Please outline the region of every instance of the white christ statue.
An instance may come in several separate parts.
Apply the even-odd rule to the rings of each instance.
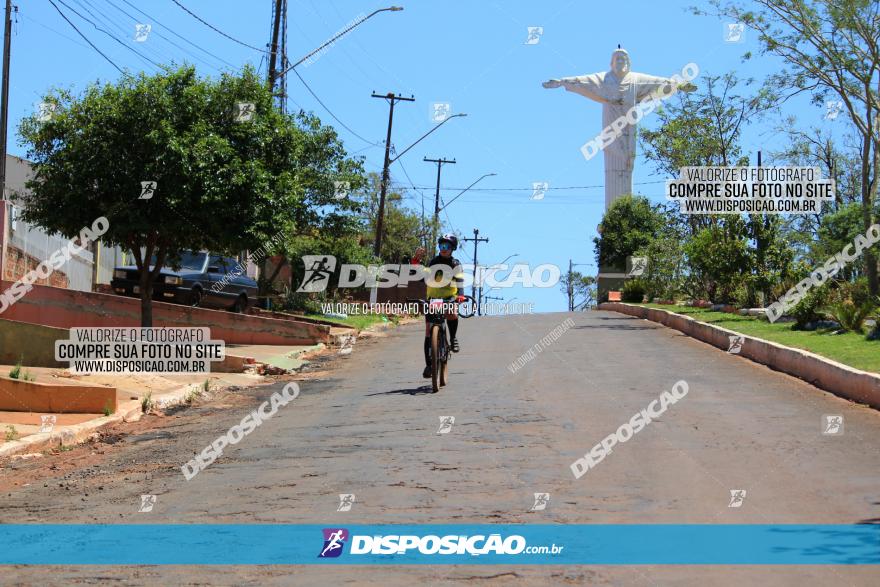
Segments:
[[[630,71],[630,60],[628,52],[619,48],[612,53],[610,71],[578,76],[547,80],[542,84],[544,88],[556,88],[561,87],[601,103],[603,107],[603,133],[583,148],[591,147],[593,153],[603,150],[605,173],[605,205],[607,210],[618,196],[632,193],[632,178],[636,149],[636,134],[633,120],[637,121],[645,112],[644,104],[652,110],[660,98],[665,98],[680,90],[688,92],[695,90],[696,86],[680,77],[664,78]],[[588,158],[593,156],[584,151]]]

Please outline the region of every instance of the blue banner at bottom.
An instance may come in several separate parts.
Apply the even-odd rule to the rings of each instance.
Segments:
[[[264,565],[337,564],[358,565],[405,564],[704,565],[880,565],[880,525],[491,525],[286,525],[266,524],[70,525],[0,524],[0,564],[57,565]]]

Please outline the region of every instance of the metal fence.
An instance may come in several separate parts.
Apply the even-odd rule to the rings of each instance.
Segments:
[[[114,266],[123,264],[123,252],[117,247],[107,247],[97,243],[75,254],[56,271],[63,273],[67,276],[69,290],[92,291],[94,284],[110,284]],[[13,206],[9,224],[7,245],[20,251],[28,258],[32,258],[39,262],[46,260],[56,251],[66,248],[70,240],[60,235],[49,235],[44,230],[20,219],[20,207]],[[95,260],[97,256],[98,262],[97,272],[95,268]]]

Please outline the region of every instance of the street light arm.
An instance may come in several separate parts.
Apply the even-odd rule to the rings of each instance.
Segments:
[[[465,113],[460,113],[448,117],[434,127],[413,143],[402,152],[395,157],[389,161],[389,164],[393,163],[429,135],[435,131],[439,128],[449,120],[456,117],[464,117],[468,115]]]
[[[447,207],[456,199],[460,196],[467,191],[477,183],[486,177],[498,175],[495,173],[490,173],[482,176],[460,192],[448,202],[447,202],[440,208],[440,212]]]
[[[501,262],[494,265],[492,266],[499,265],[503,265],[508,260],[514,257],[516,257],[520,255],[518,254],[513,254],[511,255],[510,255],[502,261]]]
[[[345,29],[336,34],[336,35],[289,67],[279,74],[278,75],[279,78],[325,48],[373,16],[381,12],[388,11],[399,11],[403,10],[403,7],[392,6],[390,7],[376,10],[363,18],[357,21]]]

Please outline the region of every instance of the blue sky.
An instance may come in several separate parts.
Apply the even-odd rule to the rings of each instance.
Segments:
[[[581,263],[594,263],[592,241],[604,207],[602,156],[585,161],[578,148],[601,131],[601,106],[562,89],[544,90],[540,83],[546,79],[608,70],[611,51],[619,44],[630,52],[634,71],[670,77],[690,61],[699,65],[702,74],[732,72],[761,79],[780,65],[776,59],[760,56],[744,64],[739,56],[757,47],[747,30],[744,43],[724,43],[722,20],[691,15],[687,9],[695,1],[539,2],[398,1],[405,11],[376,14],[299,72],[322,102],[354,133],[380,146],[372,146],[336,122],[295,76],[288,77],[289,107],[314,111],[324,122],[337,128],[349,151],[365,157],[366,170],[381,171],[388,110],[386,101],[369,97],[372,92],[414,95],[417,101],[396,105],[392,141],[399,152],[432,127],[429,113],[433,102],[446,102],[469,117],[453,119],[392,165],[394,181],[419,188],[409,192],[408,201],[415,210],[432,210],[436,167],[422,161],[423,156],[455,158],[458,164],[443,166],[442,193],[447,199],[485,173],[494,173],[446,208],[450,225],[470,237],[474,227],[491,242],[479,244],[480,263],[498,262],[512,254],[529,264],[554,263],[566,270],[569,258]],[[54,0],[96,46],[122,68],[156,70],[128,48],[134,48],[160,63],[190,61],[206,76],[248,62],[266,71],[262,53],[220,36],[168,0]],[[47,0],[21,2],[12,43],[10,122],[10,153],[25,155],[14,134],[20,118],[30,114],[46,89],[55,85],[81,91],[90,81],[115,79],[119,72],[83,41]],[[391,5],[350,0],[290,1],[288,19],[288,54],[293,62],[319,46],[360,14]],[[228,35],[257,48],[265,47],[269,38],[271,0],[181,0],[182,4]],[[517,288],[491,292],[500,297],[534,302],[536,311],[562,311],[566,306],[564,294],[556,287],[546,290]],[[749,154],[781,148],[784,137],[772,129],[778,119],[772,117],[746,130],[745,145]],[[656,201],[663,200],[663,179],[639,155],[634,178],[636,190]],[[834,124],[804,98],[786,103],[783,114],[797,116],[801,126]],[[145,43],[133,42],[135,19],[154,28]],[[537,181],[548,181],[551,189],[542,200],[531,200],[531,184]],[[525,45],[529,25],[545,28],[538,44]],[[123,42],[117,42],[74,14],[72,9],[95,21]],[[459,257],[470,263],[472,245],[465,245]],[[650,128],[657,120],[649,115],[642,123]],[[578,269],[591,274],[595,269],[589,266]]]

